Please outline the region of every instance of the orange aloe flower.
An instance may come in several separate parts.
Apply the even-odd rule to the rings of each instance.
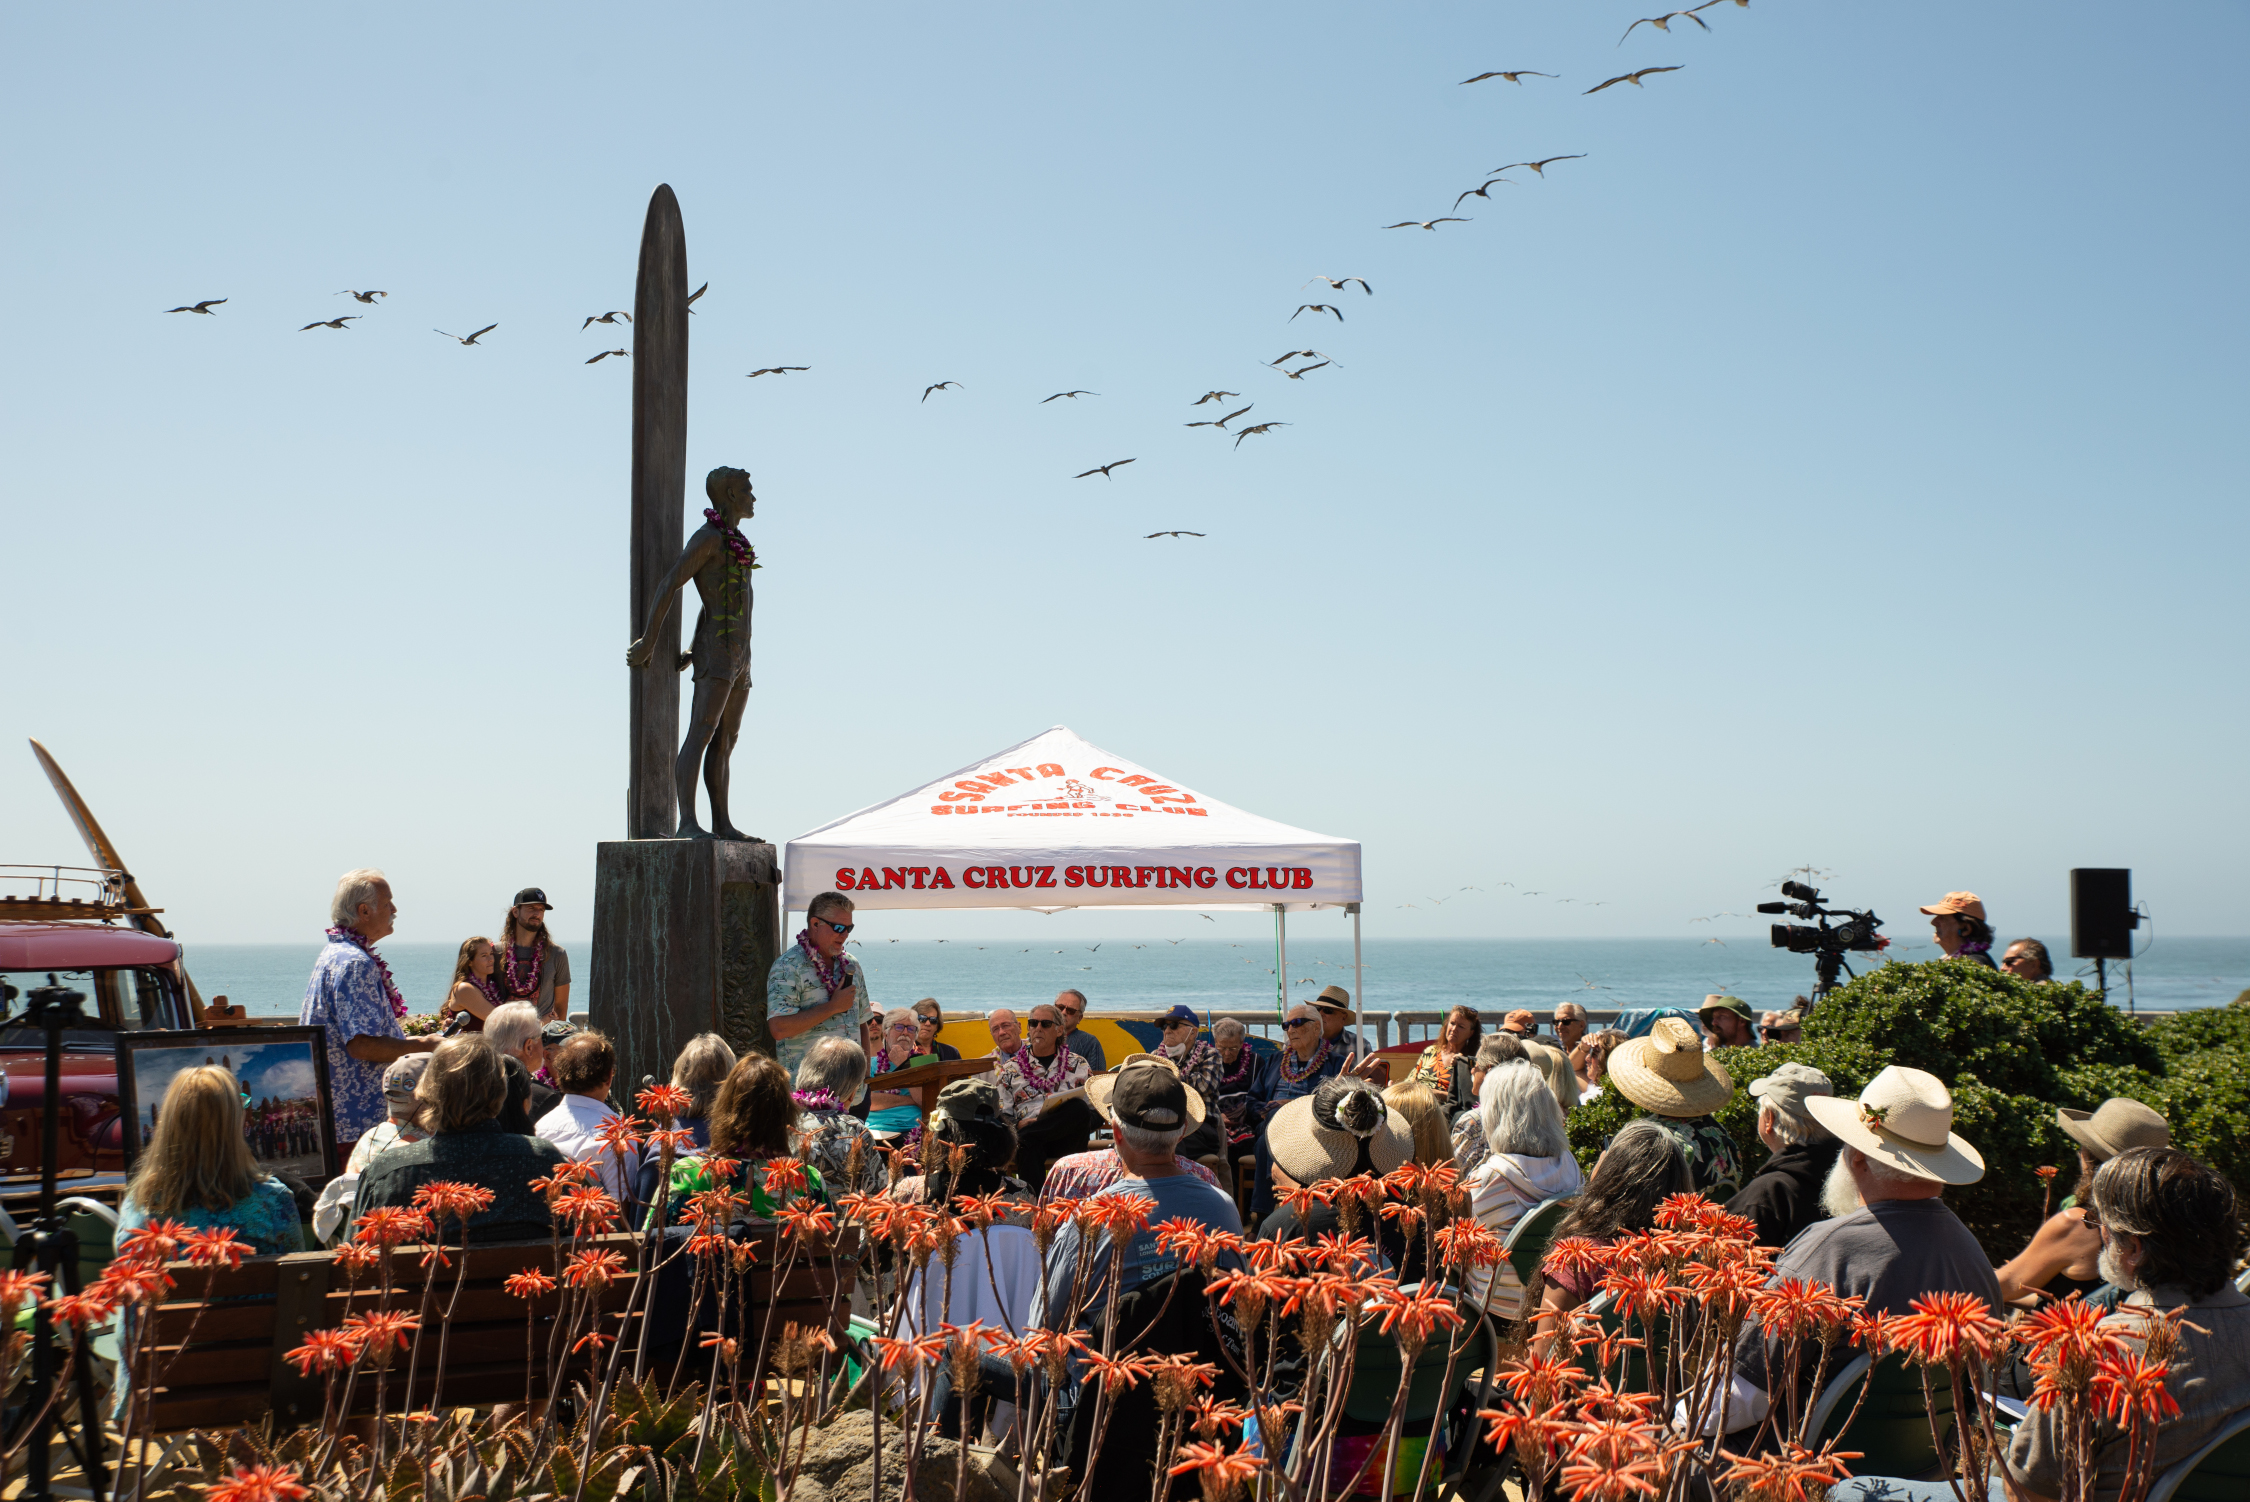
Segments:
[[[2106,1417],[2123,1426],[2130,1418],[2155,1425],[2182,1413],[2180,1406],[2164,1384],[2170,1366],[2138,1354],[2119,1352],[2101,1357],[2093,1379],[2094,1393]]]
[[[571,1346],[571,1353],[575,1354],[589,1345],[593,1347],[594,1353],[598,1358],[605,1343],[615,1343],[616,1336],[592,1330]]]
[[[814,1204],[808,1197],[779,1212],[774,1218],[789,1234],[810,1247],[822,1248],[837,1229],[834,1211]]]
[[[770,1161],[764,1170],[763,1181],[765,1191],[769,1197],[778,1202],[784,1202],[793,1196],[809,1192],[810,1183],[805,1164],[800,1160],[792,1158],[777,1158]]]
[[[1656,1495],[1665,1467],[1651,1424],[1612,1418],[1584,1427],[1572,1443],[1560,1478],[1577,1502],[1628,1502],[1632,1498]]]
[[[1646,1320],[1670,1315],[1685,1305],[1690,1291],[1685,1285],[1672,1282],[1665,1271],[1617,1266],[1601,1279],[1599,1287],[1614,1294],[1616,1306],[1626,1316]]]
[[[1567,1419],[1567,1404],[1557,1403],[1543,1412],[1535,1414],[1505,1410],[1480,1410],[1476,1416],[1488,1423],[1487,1439],[1496,1449],[1517,1448],[1518,1455],[1544,1463],[1544,1458],[1559,1451],[1577,1427]]]
[[[606,1289],[623,1267],[625,1260],[621,1252],[585,1250],[573,1254],[568,1260],[563,1273],[564,1281],[576,1288],[598,1291]]]
[[[1266,1464],[1263,1458],[1241,1450],[1229,1451],[1217,1444],[1191,1441],[1176,1452],[1176,1463],[1168,1474],[1175,1476],[1198,1471],[1213,1495],[1226,1496],[1246,1486]]]
[[[1135,1385],[1142,1379],[1151,1375],[1156,1362],[1148,1356],[1124,1356],[1109,1358],[1090,1351],[1085,1359],[1089,1374],[1099,1379],[1106,1391],[1113,1394]]]
[[[1674,1193],[1659,1204],[1653,1216],[1654,1225],[1661,1229],[1705,1229],[1703,1217],[1715,1212],[1722,1213],[1719,1206],[1699,1192]]]
[[[720,1361],[730,1366],[735,1361],[739,1346],[738,1342],[735,1338],[725,1337],[716,1333],[712,1333],[704,1336],[699,1342],[699,1349],[717,1349]]]
[[[357,1360],[362,1347],[361,1339],[355,1332],[337,1329],[310,1331],[302,1345],[286,1353],[284,1360],[297,1367],[301,1375],[309,1377],[315,1370],[326,1372],[347,1368]]]
[[[113,1262],[96,1280],[88,1292],[98,1292],[112,1304],[144,1303],[156,1300],[174,1286],[174,1280],[164,1272],[161,1264]]]
[[[1546,1264],[1572,1281],[1581,1285],[1606,1273],[1615,1257],[1611,1248],[1583,1235],[1556,1238],[1548,1247]],[[1444,1240],[1445,1232],[1440,1232],[1440,1242]]]
[[[1533,1410],[1546,1411],[1568,1402],[1575,1390],[1588,1382],[1587,1373],[1574,1362],[1551,1351],[1532,1351],[1521,1359],[1503,1362],[1502,1381],[1514,1400]]]
[[[173,1259],[189,1233],[189,1227],[177,1220],[164,1219],[152,1221],[127,1233],[118,1244],[114,1256],[115,1260],[161,1262]]]
[[[428,1217],[417,1211],[395,1206],[384,1206],[372,1210],[359,1218],[354,1230],[354,1241],[385,1249],[409,1243],[429,1235],[432,1230]]]
[[[2044,1181],[2051,1181],[2058,1175],[2058,1169],[2053,1166],[2042,1166],[2034,1170],[2035,1174]]]
[[[419,1187],[413,1196],[412,1207],[422,1212],[434,1222],[440,1223],[449,1218],[459,1218],[465,1221],[470,1215],[490,1207],[494,1192],[488,1188],[451,1181],[433,1181]]]
[[[1225,1428],[1242,1429],[1249,1416],[1248,1412],[1236,1403],[1207,1395],[1193,1398],[1189,1405],[1193,1426],[1197,1433],[1208,1439],[1214,1438]]]
[[[27,1303],[36,1302],[45,1291],[50,1280],[48,1273],[0,1272],[0,1325],[11,1325],[16,1312]]]
[[[640,1090],[635,1098],[636,1107],[653,1115],[674,1119],[693,1108],[693,1096],[683,1088],[666,1083],[647,1086]]]
[[[886,1373],[917,1364],[933,1364],[942,1358],[952,1337],[943,1331],[916,1338],[892,1339],[884,1337],[869,1337],[868,1342],[877,1352],[882,1368]]]
[[[115,1311],[116,1305],[101,1289],[98,1280],[95,1286],[82,1293],[61,1295],[48,1301],[46,1306],[53,1318],[75,1326],[88,1327],[105,1322]]]
[[[361,1352],[378,1368],[389,1366],[393,1350],[409,1350],[408,1332],[418,1329],[418,1319],[399,1311],[374,1311],[350,1316],[345,1323],[345,1332],[358,1340]]]
[[[1437,1232],[1434,1240],[1437,1251],[1446,1264],[1460,1269],[1489,1268],[1496,1265],[1504,1255],[1502,1241],[1488,1228],[1473,1219],[1455,1219]]]
[[[357,1242],[350,1242],[338,1247],[335,1253],[336,1263],[345,1270],[349,1282],[377,1268],[382,1258],[381,1252],[374,1246]]]
[[[515,1297],[528,1301],[538,1298],[553,1291],[557,1286],[556,1280],[550,1273],[534,1269],[510,1275],[504,1280],[503,1286],[506,1292]]]
[[[1279,1196],[1279,1204],[1287,1210],[1302,1224],[1309,1222],[1316,1207],[1331,1204],[1336,1191],[1330,1182],[1316,1185],[1301,1185]]]
[[[996,1190],[986,1195],[962,1197],[958,1202],[963,1210],[962,1218],[973,1227],[982,1228],[1005,1221],[1015,1206],[1004,1191]]]
[[[2006,1329],[1980,1297],[1963,1292],[1942,1292],[1909,1302],[1912,1313],[1897,1322],[1895,1344],[1922,1364],[1953,1366],[1969,1354],[1989,1360],[2006,1341]]]
[[[1739,1318],[1749,1310],[1766,1284],[1766,1273],[1753,1266],[1731,1262],[1715,1266],[1698,1264],[1687,1269],[1687,1281],[1697,1301],[1710,1311],[1726,1319]]]
[[[297,1467],[293,1465],[259,1465],[235,1470],[231,1476],[210,1485],[206,1492],[207,1502],[295,1502],[310,1495],[310,1488],[299,1481]]]
[[[1330,1269],[1340,1272],[1373,1260],[1373,1244],[1368,1238],[1348,1236],[1338,1232],[1329,1232],[1315,1238],[1306,1255],[1308,1266],[1324,1265]],[[1394,1206],[1386,1204],[1383,1209],[1387,1214]]]
[[[1463,1322],[1463,1316],[1447,1292],[1438,1286],[1425,1284],[1410,1294],[1393,1287],[1386,1301],[1379,1306],[1382,1312],[1379,1328],[1387,1334],[1397,1327],[1396,1341],[1408,1352],[1418,1354],[1434,1330],[1455,1328]]]
[[[598,1127],[595,1135],[605,1148],[623,1158],[631,1157],[644,1140],[645,1123],[634,1115],[620,1114],[607,1119]]]
[[[1739,1485],[1741,1502],[1820,1502],[1827,1490],[1852,1474],[1842,1462],[1862,1458],[1861,1452],[1837,1452],[1827,1447],[1815,1452],[1789,1442],[1782,1453],[1743,1457],[1722,1449],[1721,1454],[1734,1465],[1719,1479]]]
[[[583,1186],[567,1190],[555,1197],[552,1207],[556,1218],[570,1223],[578,1234],[592,1234],[608,1230],[616,1223],[619,1207],[615,1198],[598,1188]]]
[[[1097,1227],[1107,1232],[1114,1238],[1137,1233],[1146,1228],[1157,1204],[1153,1198],[1139,1194],[1110,1194],[1106,1193],[1082,1202],[1078,1214],[1079,1225],[1091,1229]]]
[[[238,1240],[232,1227],[213,1227],[192,1232],[185,1240],[185,1258],[200,1267],[215,1267],[223,1265],[230,1269],[239,1268],[243,1258],[252,1251],[251,1246]],[[5,1299],[4,1290],[0,1290],[0,1301]]]

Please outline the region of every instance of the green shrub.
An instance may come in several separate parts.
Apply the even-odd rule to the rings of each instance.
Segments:
[[[2045,1190],[2035,1168],[2058,1167],[2057,1200],[2075,1177],[2076,1145],[2054,1122],[2057,1107],[2091,1109],[2114,1094],[2144,1100],[2172,1122],[2175,1143],[2245,1186],[2250,1180],[2250,1011],[2200,1012],[2143,1028],[2079,984],[2037,986],[1962,960],[1886,964],[1828,995],[1806,1021],[1804,1043],[1714,1051],[1738,1088],[1717,1116],[1741,1148],[1746,1172],[1754,1173],[1769,1155],[1756,1134],[1756,1108],[1745,1087],[1783,1062],[1801,1062],[1827,1073],[1840,1097],[1853,1097],[1888,1063],[1923,1069],[1945,1082],[1954,1095],[1955,1131],[1977,1149],[1988,1170],[1978,1184],[1947,1189],[1946,1199],[1998,1263],[2016,1254],[2036,1228]],[[1571,1115],[1572,1143],[1582,1165],[1590,1171],[1604,1141],[1638,1112],[1613,1089]]]

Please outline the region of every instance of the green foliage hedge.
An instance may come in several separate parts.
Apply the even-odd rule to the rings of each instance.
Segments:
[[[1746,1172],[1755,1172],[1768,1155],[1756,1132],[1756,1108],[1745,1087],[1784,1061],[1802,1062],[1828,1074],[1840,1096],[1854,1097],[1885,1064],[1923,1068],[1947,1083],[1955,1098],[1955,1130],[1978,1149],[1988,1168],[1977,1184],[1947,1190],[1946,1198],[1998,1262],[2015,1255],[2036,1227],[2044,1193],[2036,1167],[2058,1166],[2057,1201],[2076,1177],[2076,1146],[2054,1122],[2057,1107],[2091,1109],[2113,1095],[2143,1099],[2171,1122],[2174,1144],[2223,1172],[2240,1188],[2250,1185],[2250,1008],[2200,1011],[2142,1026],[2078,983],[2034,985],[1970,962],[1943,960],[1916,964],[1888,963],[1831,993],[1806,1020],[1803,1043],[1715,1051],[1738,1088],[1718,1116],[1743,1151]],[[1572,1144],[1589,1172],[1605,1139],[1638,1112],[1613,1089],[1571,1115]]]

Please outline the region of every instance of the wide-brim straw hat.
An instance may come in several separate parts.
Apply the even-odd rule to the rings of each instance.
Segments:
[[[1341,1125],[1326,1125],[1319,1119],[1315,1096],[1302,1096],[1285,1104],[1271,1119],[1266,1132],[1272,1161],[1297,1183],[1308,1186],[1354,1174],[1362,1135]],[[1382,1103],[1380,1096],[1371,1087],[1364,1093],[1374,1099],[1385,1115],[1366,1137],[1373,1172],[1381,1177],[1413,1159],[1413,1133],[1404,1115]]]
[[[1679,1119],[1711,1114],[1733,1097],[1733,1087],[1729,1073],[1706,1056],[1700,1035],[1689,1024],[1675,1017],[1660,1018],[1647,1034],[1617,1047],[1608,1060],[1608,1080],[1633,1104],[1660,1115]]]
[[[1307,1004],[1320,1011],[1351,1014],[1352,1010],[1349,991],[1341,986],[1332,984],[1326,987]]]
[[[1840,1140],[1883,1165],[1916,1177],[1953,1185],[1973,1184],[1983,1176],[1986,1168],[1978,1151],[1951,1130],[1953,1107],[1950,1093],[1941,1080],[1926,1072],[1892,1064],[1875,1076],[1855,1101],[1816,1096],[1805,1099],[1805,1111]]]
[[[1178,1066],[1165,1055],[1154,1053],[1132,1055],[1113,1069],[1091,1078],[1085,1087],[1088,1102],[1100,1116],[1107,1119],[1118,1076],[1122,1071],[1133,1068],[1161,1068],[1179,1077]],[[1186,1102],[1186,1111],[1190,1128],[1201,1125],[1206,1117],[1206,1105],[1198,1091],[1182,1078]]]
[[[2056,1120],[2061,1129],[2101,1162],[2127,1151],[2142,1147],[2161,1148],[2170,1146],[2169,1126],[2164,1117],[2141,1101],[2121,1097],[2108,1100],[2093,1112],[2066,1108],[2058,1109]]]

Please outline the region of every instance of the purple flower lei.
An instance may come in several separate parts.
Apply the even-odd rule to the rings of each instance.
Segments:
[[[849,957],[840,952],[833,961],[823,959],[811,941],[808,928],[799,931],[796,941],[810,963],[816,976],[821,981],[830,999],[849,982]]]
[[[1027,1044],[1011,1057],[1026,1083],[1042,1095],[1055,1093],[1067,1078],[1073,1053],[1066,1041],[1057,1048],[1050,1072],[1042,1072],[1032,1051]]]
[[[714,508],[704,508],[703,515],[707,523],[719,533],[736,568],[747,570],[759,567],[754,550],[737,526],[726,521],[721,512]]]
[[[329,941],[349,943],[360,949],[377,967],[387,999],[395,1017],[403,1021],[408,1015],[407,1006],[394,981],[389,966],[375,951],[371,943],[355,930],[348,927],[330,927],[324,931]]]
[[[803,1109],[815,1111],[838,1111],[843,1109],[841,1101],[832,1091],[822,1088],[794,1091],[792,1097],[795,1103]]]
[[[548,940],[543,925],[536,933],[529,980],[519,980],[514,957],[515,944],[511,941],[501,946],[504,951],[501,972],[505,978],[508,993],[516,999],[529,999],[537,994]]]

